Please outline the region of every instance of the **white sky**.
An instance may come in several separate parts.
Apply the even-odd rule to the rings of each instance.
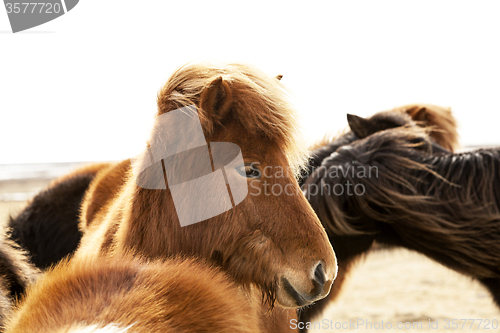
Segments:
[[[175,68],[191,60],[218,59],[249,62],[272,75],[284,74],[283,82],[293,93],[302,118],[307,139],[312,141],[346,126],[346,113],[365,115],[409,103],[420,102],[452,107],[460,125],[461,141],[464,145],[500,144],[499,126],[500,108],[498,101],[500,89],[500,1],[393,1],[255,2],[175,1],[83,0],[67,15],[23,33],[12,34],[5,9],[0,8],[0,164],[13,163],[118,160],[141,152],[156,110],[156,93]]]

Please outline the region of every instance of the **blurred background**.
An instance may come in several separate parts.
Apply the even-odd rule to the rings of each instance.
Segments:
[[[271,75],[283,74],[283,83],[289,88],[302,118],[304,135],[310,143],[347,126],[346,112],[364,116],[409,103],[427,103],[450,107],[458,120],[462,146],[469,147],[500,144],[499,130],[500,108],[498,101],[500,89],[500,1],[320,1],[316,2],[266,1],[241,2],[227,1],[109,1],[82,1],[69,13],[53,21],[23,32],[12,34],[6,12],[0,8],[0,220],[19,210],[30,197],[45,186],[52,178],[86,162],[121,160],[138,154],[144,146],[156,109],[156,93],[175,69],[189,61],[212,59],[250,62]]]
[[[12,35],[5,9],[0,11],[1,76],[0,81],[0,179],[25,177],[27,172],[64,172],[68,168],[33,164],[120,160],[136,155],[142,150],[155,114],[157,92],[176,68],[190,61],[210,59],[250,62],[271,75],[284,74],[282,82],[288,87],[302,117],[303,131],[307,141],[313,142],[329,132],[336,132],[346,126],[346,112],[363,116],[409,103],[428,103],[451,107],[459,122],[462,145],[467,146],[495,145],[500,143],[497,131],[500,109],[497,99],[500,89],[500,3],[493,1],[470,2],[458,1],[321,1],[310,3],[279,1],[257,1],[247,4],[224,1],[150,1],[146,3],[123,0],[98,2],[82,1],[69,13],[49,23]]]
[[[419,102],[451,107],[459,121],[463,145],[500,144],[497,132],[500,109],[497,99],[500,91],[500,3],[492,1],[471,2],[449,1],[328,1],[305,4],[301,2],[254,2],[250,5],[226,1],[141,2],[124,0],[99,2],[82,1],[69,13],[55,20],[21,33],[11,34],[6,11],[0,10],[1,71],[0,82],[0,164],[116,160],[129,157],[142,149],[156,109],[156,93],[175,69],[189,61],[213,59],[250,62],[271,75],[282,74],[284,84],[290,89],[303,118],[304,132],[308,140],[313,141],[329,131],[335,131],[346,126],[346,113],[365,115],[405,104]]]

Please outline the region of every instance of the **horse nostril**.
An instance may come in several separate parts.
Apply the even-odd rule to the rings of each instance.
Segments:
[[[322,288],[326,281],[326,276],[323,268],[323,264],[319,262],[314,271],[314,275],[313,280]]]

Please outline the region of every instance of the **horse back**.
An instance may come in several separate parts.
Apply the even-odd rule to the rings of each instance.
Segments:
[[[167,332],[186,333],[191,332],[248,333],[262,332],[259,314],[262,307],[259,294],[250,290],[246,293],[224,273],[216,268],[196,260],[178,258],[161,261],[150,261],[121,257],[117,259],[109,258],[64,261],[48,272],[35,284],[30,287],[25,298],[19,305],[7,326],[6,332],[101,332],[100,328],[106,328],[102,332]]]
[[[115,164],[109,164],[100,170],[90,185],[84,197],[81,208],[81,212],[79,228],[84,233],[95,220],[100,220],[100,217],[105,215],[108,210],[111,203],[125,183],[127,173],[130,168],[130,160],[126,160]]]

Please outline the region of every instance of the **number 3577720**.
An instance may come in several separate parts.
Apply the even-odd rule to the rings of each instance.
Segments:
[[[56,13],[60,13],[62,9],[60,3],[29,3],[24,2],[20,3],[7,3],[5,4],[8,14],[14,13],[17,14],[36,14],[34,13],[42,14],[44,13],[49,14]]]
[[[490,320],[488,319],[445,319],[444,321],[445,325],[444,328],[453,330],[456,329],[462,329],[466,328],[471,329],[475,328],[480,329],[497,329],[499,324],[497,319]],[[483,327],[480,326],[483,324]],[[469,323],[470,321],[470,325],[468,325]]]

